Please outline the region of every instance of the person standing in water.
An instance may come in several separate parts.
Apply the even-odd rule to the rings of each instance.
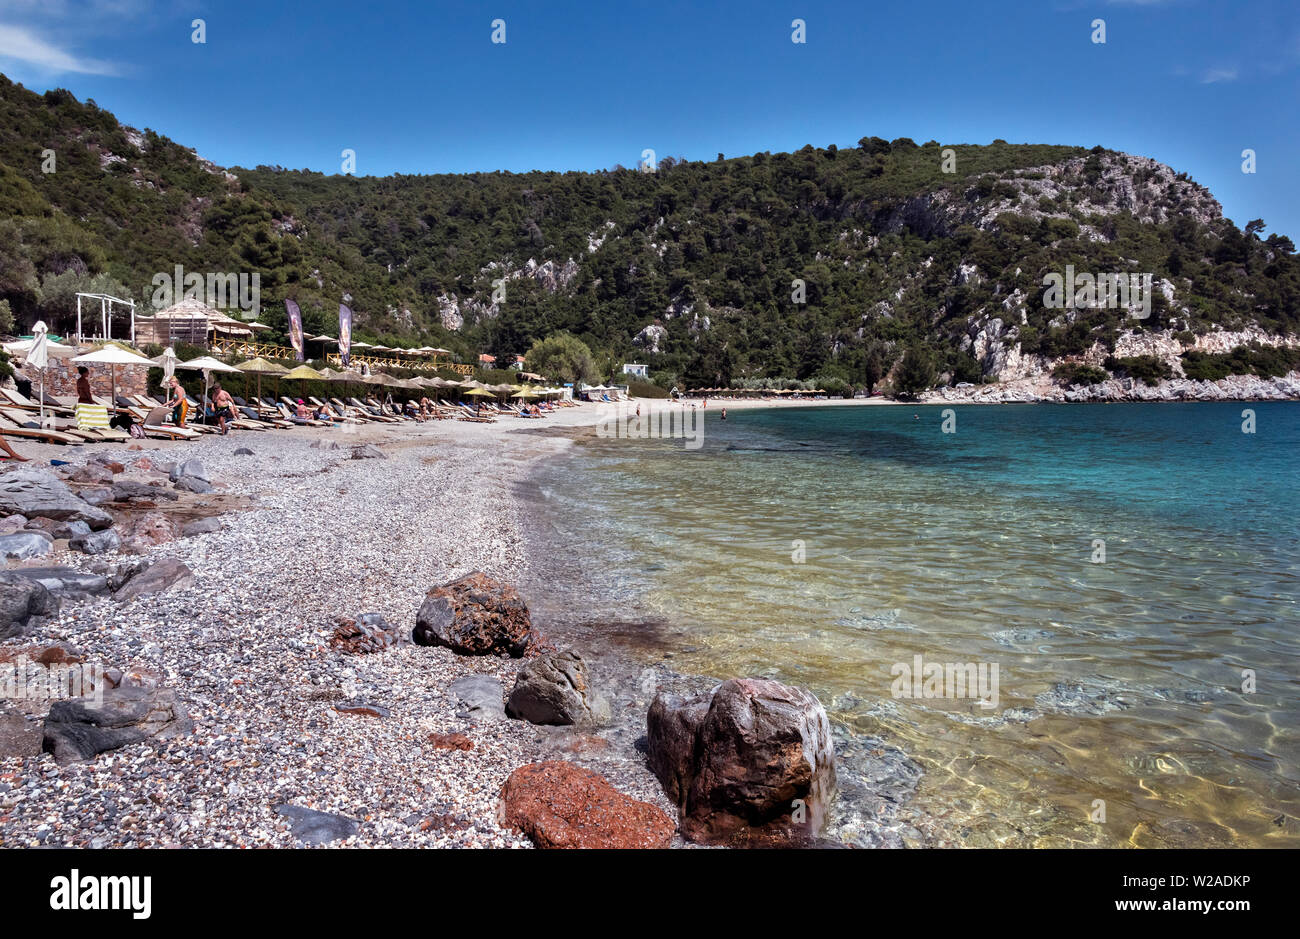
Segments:
[[[727,417],[727,410],[724,406],[721,412],[721,419],[726,421]]]

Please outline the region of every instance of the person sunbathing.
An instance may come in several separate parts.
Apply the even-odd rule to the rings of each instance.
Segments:
[[[311,412],[302,398],[298,398],[295,413],[296,417],[302,420],[311,420],[312,416]]]

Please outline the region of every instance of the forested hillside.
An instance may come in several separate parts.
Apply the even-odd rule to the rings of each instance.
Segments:
[[[598,172],[351,177],[269,167],[223,170],[159,134],[120,127],[111,114],[62,90],[39,96],[0,77],[0,300],[8,301],[20,330],[39,318],[66,322],[71,294],[92,284],[149,305],[152,276],[181,264],[187,271],[260,273],[264,322],[283,328],[283,298],[298,299],[309,331],[335,331],[338,302],[346,296],[358,315],[358,338],[510,355],[559,330],[583,338],[606,368],[630,358],[646,362],[663,385],[722,384],[767,377],[867,384],[900,365],[909,349],[921,381],[979,382],[1036,355],[1050,361],[1113,344],[1121,329],[1188,335],[1256,326],[1269,334],[1300,332],[1300,264],[1291,241],[1254,222],[1242,231],[1223,218],[1218,204],[1203,187],[1153,160],[1100,149],[1004,143],[976,146],[863,137],[855,149],[815,148],[693,162],[662,159],[652,172],[621,168]],[[1135,320],[1123,309],[1047,309],[1042,278],[1068,265],[1082,272],[1151,273],[1156,286],[1150,318]],[[55,151],[55,172],[42,172],[46,150]],[[504,285],[505,301],[494,300],[494,282]]]

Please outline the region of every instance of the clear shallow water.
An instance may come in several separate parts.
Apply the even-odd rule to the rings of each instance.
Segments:
[[[566,545],[583,544],[584,595],[554,600],[555,607],[600,612],[623,622],[662,621],[677,670],[717,675],[765,675],[814,689],[834,719],[897,743],[926,769],[915,807],[940,819],[950,842],[975,845],[1300,845],[1300,533],[1300,404],[1232,404],[954,407],[957,433],[943,434],[939,407],[784,408],[708,414],[703,449],[687,451],[680,441],[598,439],[534,479],[542,510]],[[925,662],[998,665],[997,707],[962,698],[894,698],[892,666]],[[1246,407],[1256,412],[1256,434],[1240,432]],[[1254,669],[1256,692],[1242,694],[1243,669]],[[1106,822],[1092,822],[1097,800],[1105,800]],[[1094,563],[1096,538],[1105,541],[1105,562]]]

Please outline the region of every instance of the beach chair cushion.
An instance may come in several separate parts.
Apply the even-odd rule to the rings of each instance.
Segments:
[[[75,413],[78,428],[83,430],[106,429],[110,426],[107,407],[99,404],[88,404],[78,402]]]

